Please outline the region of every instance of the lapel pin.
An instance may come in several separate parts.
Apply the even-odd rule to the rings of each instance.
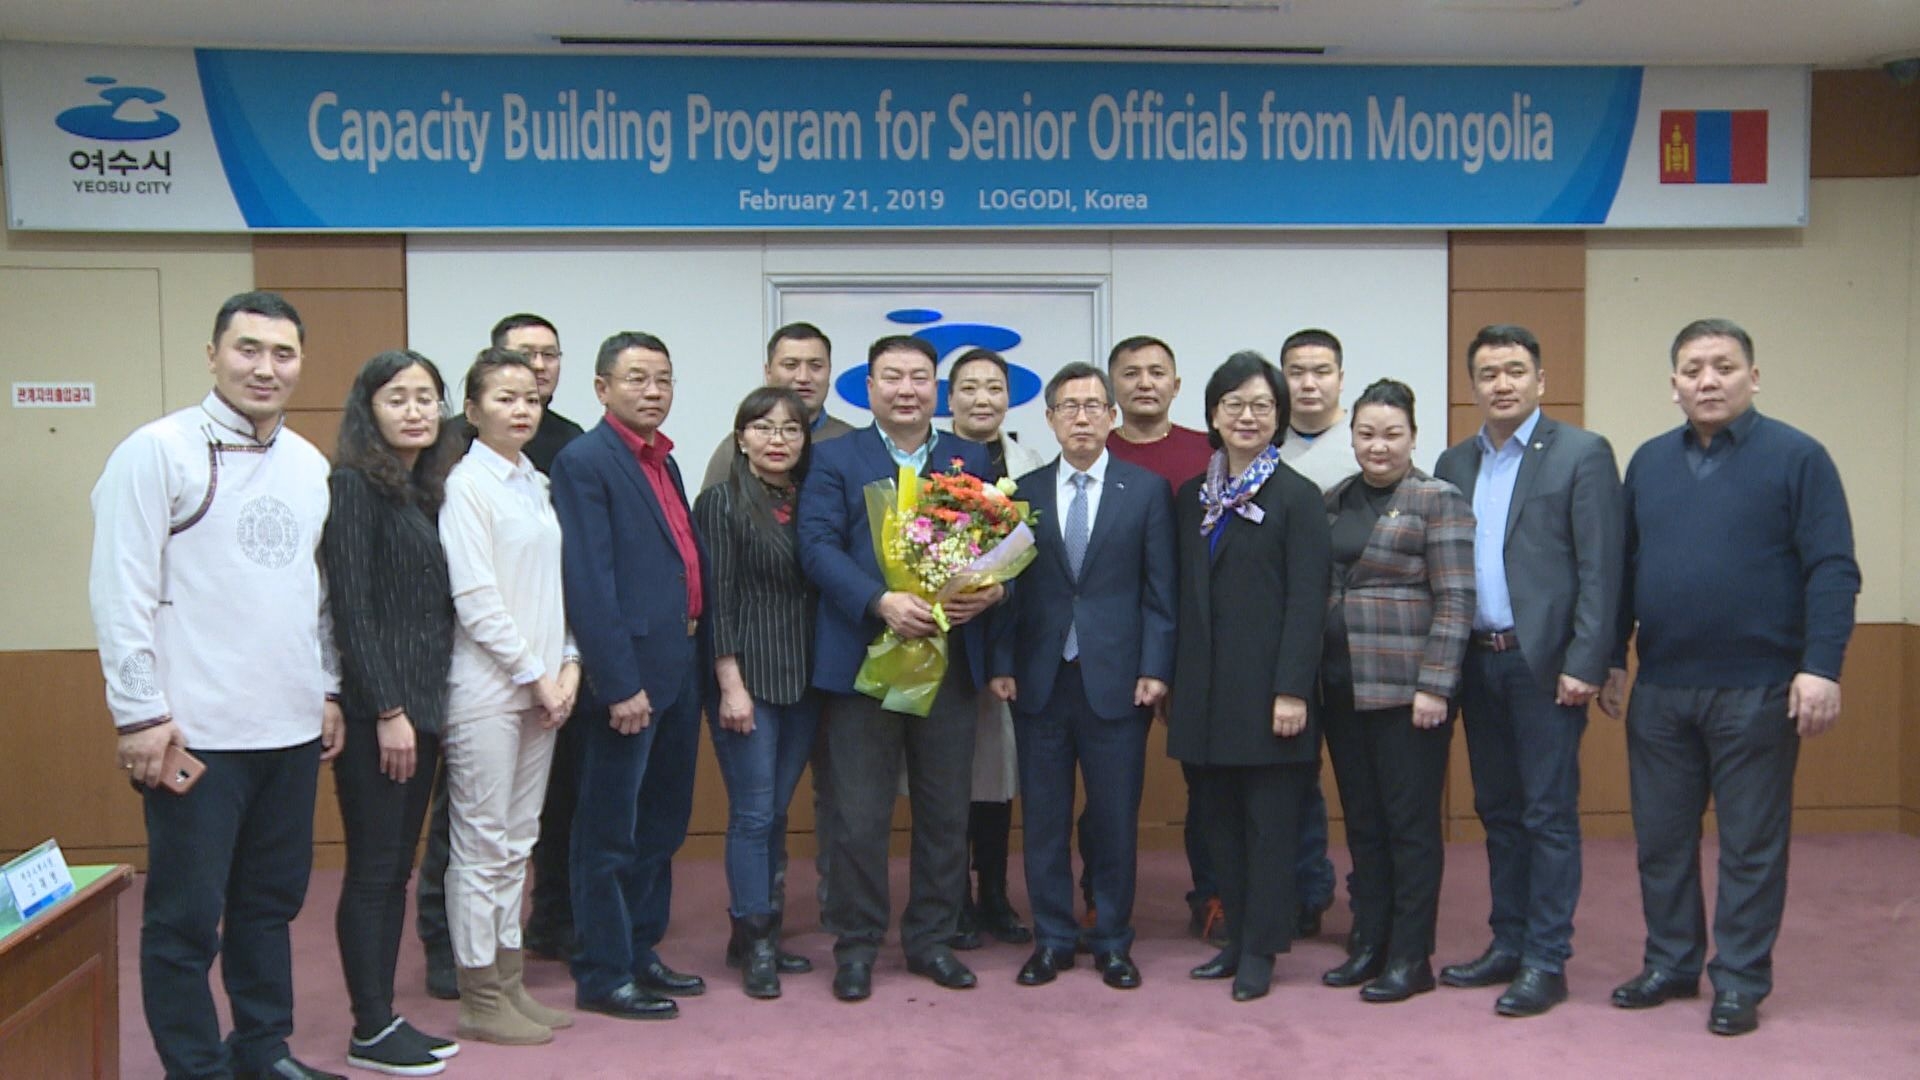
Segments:
[[[1537,441],[1531,445],[1535,451],[1544,449],[1544,444]]]
[[[1386,511],[1386,516],[1390,519],[1400,517],[1400,509],[1394,508]]]

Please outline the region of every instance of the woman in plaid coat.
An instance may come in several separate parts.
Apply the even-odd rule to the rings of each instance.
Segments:
[[[1366,388],[1352,409],[1353,446],[1362,471],[1325,495],[1334,562],[1321,677],[1326,720],[1325,739],[1333,761],[1354,869],[1349,885],[1356,917],[1347,962],[1322,977],[1336,988],[1360,985],[1363,1000],[1379,1003],[1400,1001],[1435,987],[1431,964],[1443,861],[1442,798],[1451,734],[1450,719],[1475,605],[1472,510],[1458,489],[1411,467],[1415,430],[1413,391],[1400,382],[1383,379]]]

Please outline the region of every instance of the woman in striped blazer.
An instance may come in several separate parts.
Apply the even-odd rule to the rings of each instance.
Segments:
[[[796,497],[810,454],[810,431],[805,403],[792,389],[764,386],[749,393],[737,411],[734,427],[735,452],[728,479],[701,492],[693,515],[709,556],[708,605],[719,697],[708,709],[715,751],[730,802],[724,855],[733,931],[727,951],[727,965],[742,968],[743,989],[751,997],[772,998],[780,995],[779,973],[811,970],[808,960],[778,950],[779,916],[773,897],[776,867],[783,864],[788,806],[812,749],[820,704],[810,687],[812,628],[818,592],[800,570],[793,524]]]
[[[1352,409],[1352,441],[1362,471],[1326,493],[1334,562],[1322,672],[1327,745],[1333,761],[1354,869],[1349,884],[1356,917],[1347,962],[1322,976],[1330,987],[1360,986],[1363,1000],[1379,1003],[1400,1001],[1435,987],[1431,964],[1443,861],[1441,805],[1451,732],[1449,723],[1474,609],[1473,519],[1470,504],[1455,487],[1412,468],[1415,428],[1413,391],[1401,383],[1385,378],[1366,388]]]

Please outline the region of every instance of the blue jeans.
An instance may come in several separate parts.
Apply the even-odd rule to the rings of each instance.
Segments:
[[[725,864],[730,896],[730,913],[738,918],[773,914],[772,883],[775,869],[785,862],[788,807],[811,752],[820,711],[818,699],[809,693],[796,703],[782,706],[754,699],[754,731],[746,734],[725,730],[715,717],[708,718],[717,760],[728,795],[728,819],[725,848]]]

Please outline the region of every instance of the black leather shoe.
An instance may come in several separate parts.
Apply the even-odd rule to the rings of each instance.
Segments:
[[[974,951],[983,946],[978,919],[978,912],[970,897],[963,904],[956,923],[956,931],[946,942],[947,947],[955,951]]]
[[[1699,976],[1681,976],[1647,968],[1634,978],[1616,988],[1612,993],[1611,1002],[1616,1007],[1626,1009],[1642,1009],[1656,1007],[1670,1000],[1697,997],[1699,993]]]
[[[523,937],[523,950],[528,957],[544,961],[568,962],[574,950],[574,934],[572,926],[529,925]]]
[[[425,990],[430,997],[439,1000],[458,1000],[459,996],[456,966],[450,947],[444,951],[430,948],[426,953]]]
[[[1060,971],[1072,968],[1076,962],[1073,950],[1051,948],[1042,946],[1035,949],[1021,968],[1016,978],[1018,984],[1024,986],[1038,986],[1053,982]]]
[[[1142,981],[1140,971],[1127,952],[1095,953],[1093,960],[1093,967],[1101,972],[1104,982],[1112,988],[1125,990],[1138,988]]]
[[[258,1071],[249,1072],[243,1071],[236,1074],[243,1080],[347,1080],[344,1076],[316,1069],[301,1062],[289,1055]]]
[[[1440,972],[1439,981],[1451,987],[1464,988],[1480,988],[1513,981],[1522,972],[1521,956],[1490,945],[1481,956],[1469,962],[1447,965]]]
[[[630,981],[603,998],[588,998],[577,994],[575,1004],[578,1009],[629,1020],[659,1020],[672,1019],[678,1015],[678,1005],[670,999],[656,995]]]
[[[1004,895],[988,898],[978,911],[978,920],[981,927],[996,940],[1005,944],[1021,945],[1029,943],[1033,940],[1032,930],[1021,922],[1018,914]]]
[[[1424,959],[1415,962],[1404,962],[1392,964],[1377,978],[1363,986],[1360,992],[1361,1000],[1370,1003],[1394,1003],[1404,1001],[1417,994],[1433,990],[1436,985],[1430,963]]]
[[[1331,900],[1327,904],[1315,906],[1302,906],[1298,913],[1294,936],[1296,940],[1308,940],[1316,938],[1322,933],[1324,913],[1331,907]]]
[[[675,997],[692,997],[704,994],[706,987],[703,978],[697,975],[676,972],[659,959],[653,959],[642,965],[634,974],[634,983],[642,989],[658,994]]]
[[[866,1000],[871,994],[872,966],[871,962],[851,961],[839,965],[832,983],[832,990],[835,997],[841,1001],[854,1002]]]
[[[974,987],[977,981],[974,973],[948,951],[936,951],[925,957],[917,959],[909,958],[907,966],[910,973],[926,977],[945,989],[962,990]]]
[[[1546,971],[1535,967],[1523,966],[1508,988],[1496,1001],[1495,1010],[1497,1014],[1510,1017],[1531,1017],[1541,1015],[1568,998],[1568,990],[1564,974]]]
[[[1348,988],[1361,985],[1379,976],[1385,970],[1385,950],[1378,946],[1364,945],[1352,947],[1347,960],[1341,965],[1322,974],[1321,980],[1327,987]]]
[[[1755,1031],[1759,1027],[1758,1008],[1761,996],[1734,991],[1721,991],[1716,993],[1711,1009],[1707,1027],[1711,1033],[1726,1036],[1737,1036]]]
[[[1271,986],[1274,962],[1272,956],[1249,955],[1242,957],[1231,987],[1231,999],[1236,1002],[1246,1002],[1267,996]]]
[[[777,955],[777,967],[780,974],[801,974],[810,973],[813,969],[813,962],[804,956],[790,952],[779,944],[783,926],[783,911],[775,910],[773,917],[773,930]]]
[[[1239,959],[1239,949],[1230,946],[1223,949],[1210,960],[1190,970],[1190,977],[1197,980],[1220,980],[1234,977],[1238,971]]]

